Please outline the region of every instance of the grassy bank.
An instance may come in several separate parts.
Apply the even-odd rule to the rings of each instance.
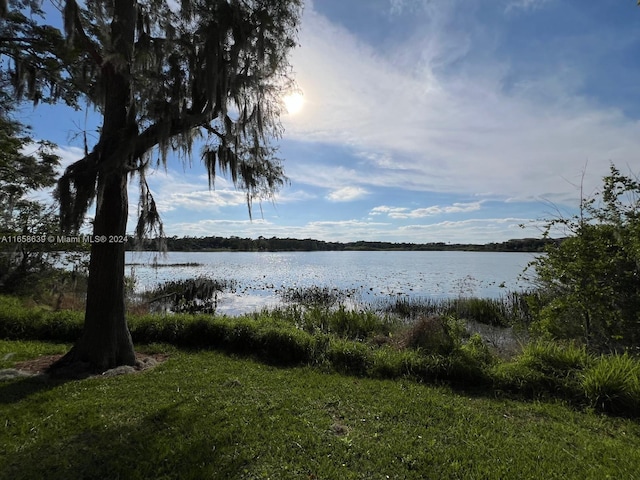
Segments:
[[[129,323],[135,344],[165,343],[179,348],[215,350],[253,358],[270,365],[289,366],[312,366],[320,371],[341,373],[358,377],[403,380],[440,385],[445,384],[459,390],[489,397],[498,395],[531,400],[563,400],[578,409],[590,408],[620,416],[640,417],[640,360],[628,355],[594,356],[578,345],[543,342],[529,342],[518,355],[506,359],[498,356],[482,337],[466,333],[463,321],[454,317],[419,317],[408,324],[367,312],[338,310],[289,308],[284,310],[258,313],[239,318],[188,314],[130,316]],[[52,312],[41,308],[26,308],[15,299],[0,296],[0,337],[9,340],[39,340],[71,343],[80,336],[82,324],[82,313],[69,311]]]
[[[523,402],[458,394],[447,387],[434,387],[407,380],[378,380],[324,373],[310,367],[277,367],[212,351],[189,352],[158,345],[150,348],[171,353],[169,360],[154,369],[140,374],[51,384],[33,378],[0,383],[0,402],[2,406],[0,437],[0,479],[126,478],[131,479],[270,478],[375,479],[398,478],[577,478],[581,479],[634,478],[640,466],[640,427],[637,422],[577,411],[557,402]],[[16,355],[1,365],[6,368],[14,358],[65,351],[68,345],[0,341],[0,359],[14,351]]]

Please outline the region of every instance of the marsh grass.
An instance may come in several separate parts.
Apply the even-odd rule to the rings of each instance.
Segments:
[[[347,299],[356,295],[357,291],[352,289],[350,290],[326,287],[313,286],[309,287],[294,287],[286,288],[278,292],[278,295],[282,301],[288,304],[294,304],[306,307],[325,308],[332,308],[340,306]]]
[[[369,379],[322,372],[310,367],[281,368],[210,351],[187,352],[167,347],[170,358],[162,365],[140,374],[52,384],[32,379],[1,383],[0,479],[15,480],[46,478],[50,480],[75,478],[180,479],[222,478],[245,479],[376,479],[471,478],[568,479],[635,478],[639,468],[640,427],[636,421],[578,412],[558,402],[528,402],[463,395],[444,387],[435,387],[410,381]],[[1,352],[14,351],[19,355],[66,348],[33,342],[1,342]],[[422,360],[415,351],[407,351],[397,359],[400,370]],[[156,351],[164,347],[157,344],[148,348]]]
[[[460,297],[454,298],[439,298],[398,296],[378,300],[371,305],[374,310],[384,313],[396,315],[402,318],[410,320],[423,316],[454,316],[458,318],[498,327],[503,327],[524,324],[529,324],[532,320],[529,305],[529,296],[534,294],[527,292],[523,293],[511,292],[497,299],[491,298]]]
[[[169,281],[161,284],[149,291],[144,293],[143,298],[149,305],[157,307],[162,311],[169,311],[177,313],[216,313],[218,294],[227,291],[234,291],[238,283],[232,280],[218,280],[205,277],[197,277],[190,279]]]

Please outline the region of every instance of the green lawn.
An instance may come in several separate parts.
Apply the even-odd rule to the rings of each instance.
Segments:
[[[635,421],[576,411],[560,403],[525,402],[463,395],[446,388],[422,385],[412,381],[364,379],[321,372],[309,367],[279,368],[210,351],[190,352],[155,346],[170,353],[170,359],[154,369],[140,374],[55,383],[34,379],[0,382],[0,479],[174,479],[234,478],[371,479],[401,478],[546,479],[627,479],[640,478],[640,425]],[[45,353],[65,351],[67,345],[0,341],[0,361],[10,352],[18,354],[0,363],[0,368],[10,367],[13,360]]]

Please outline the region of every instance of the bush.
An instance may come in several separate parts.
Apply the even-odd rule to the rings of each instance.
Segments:
[[[0,337],[7,339],[37,339],[51,341],[71,342],[76,340],[80,335],[82,329],[83,319],[82,313],[69,311],[52,312],[41,308],[24,308],[18,299],[4,296],[0,296]]]
[[[466,343],[462,345],[461,352],[466,356],[470,358],[475,362],[484,367],[492,365],[497,361],[497,357],[492,352],[479,334],[473,334]]]
[[[626,354],[621,355],[603,356],[597,359],[593,365],[585,371],[582,380],[582,384],[585,394],[591,405],[604,411],[619,414],[636,416],[640,414],[640,362]]]
[[[496,387],[500,389],[520,393],[530,396],[559,395],[564,398],[579,401],[584,399],[583,390],[580,384],[580,373],[591,364],[592,360],[584,347],[573,344],[561,344],[539,341],[528,344],[524,349],[521,355],[512,362],[497,365],[492,371]]]
[[[315,351],[315,344],[313,336],[305,332],[289,328],[277,327],[273,328],[266,328],[259,332],[258,339],[260,356],[270,362],[278,364],[295,364],[308,363],[312,362]]]
[[[463,324],[456,319],[432,316],[421,317],[417,320],[404,332],[401,335],[400,343],[402,347],[423,350],[429,353],[440,355],[448,355],[461,346],[462,336],[465,331]]]
[[[549,221],[545,234],[561,227],[565,239],[549,245],[546,255],[538,257],[531,265],[535,270],[538,282],[547,299],[545,304],[539,306],[538,329],[560,339],[578,339],[586,344],[590,350],[598,352],[613,352],[623,348],[636,347],[640,342],[640,332],[638,325],[640,306],[640,268],[638,261],[640,250],[640,183],[636,178],[622,175],[612,164],[610,176],[605,177],[602,191],[591,198],[581,199],[579,214],[569,218],[561,218]]]
[[[365,376],[374,363],[374,358],[372,349],[365,344],[358,342],[340,339],[335,339],[329,343],[327,357],[332,366],[339,372],[361,376]]]
[[[490,374],[493,381],[494,388],[499,391],[503,391],[520,394],[529,397],[536,397],[549,393],[549,380],[547,376],[541,372],[522,362],[515,361],[507,363],[500,363],[496,365],[491,369]]]
[[[573,343],[564,343],[540,341],[536,341],[528,344],[524,349],[520,361],[542,372],[560,376],[572,371],[585,369],[591,362],[591,359],[584,346]]]

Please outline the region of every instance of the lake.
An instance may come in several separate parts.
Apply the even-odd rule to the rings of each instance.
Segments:
[[[521,276],[525,267],[538,255],[532,253],[377,251],[332,251],[328,252],[169,252],[165,255],[152,252],[126,252],[126,274],[135,277],[137,292],[148,290],[162,282],[203,276],[218,280],[232,280],[238,283],[234,292],[225,292],[218,297],[218,313],[235,315],[276,306],[281,302],[278,293],[291,288],[324,287],[357,292],[364,303],[391,296],[403,296],[438,299],[465,296],[497,298],[510,292],[526,289],[531,284]]]

